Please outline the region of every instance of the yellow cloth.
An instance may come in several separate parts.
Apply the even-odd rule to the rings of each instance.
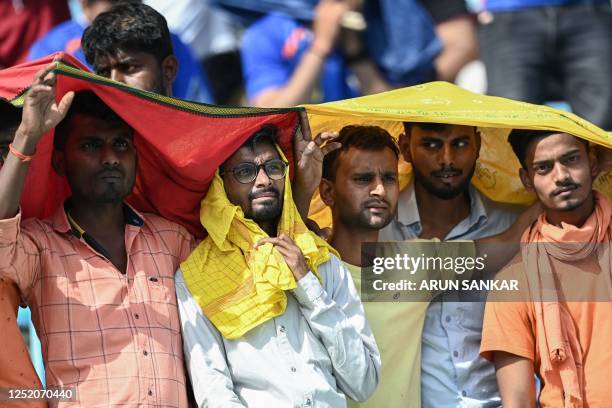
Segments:
[[[241,208],[230,203],[226,195],[222,179],[217,172],[206,196],[201,204],[200,219],[209,234],[181,265],[186,285],[204,313],[226,339],[239,338],[248,331],[274,317],[284,313],[287,302],[285,291],[296,287],[294,276],[281,255],[270,243],[254,249],[254,244],[260,239],[268,236],[255,222],[245,217]],[[278,233],[288,234],[302,251],[310,269],[320,279],[317,267],[330,259],[330,252],[334,252],[325,241],[307,229],[293,202],[289,177],[285,177],[285,188],[281,218],[278,227]]]
[[[513,128],[553,130],[568,133],[612,149],[612,132],[606,132],[576,115],[547,106],[537,105],[496,97],[477,94],[445,82],[433,82],[382,93],[316,105],[305,105],[313,135],[325,130],[339,131],[344,125],[355,124],[377,125],[386,128],[396,139],[403,131],[402,121],[417,122],[433,122],[477,126],[482,134],[482,145],[473,183],[481,192],[494,201],[510,203],[526,204],[535,200],[534,196],[526,192],[518,176],[519,163],[507,142],[507,135]],[[322,227],[331,226],[331,213],[317,194],[312,203],[309,217],[315,220]],[[612,171],[600,175],[593,186],[612,200]],[[411,166],[403,160],[400,164],[400,188],[404,188],[411,179]]]

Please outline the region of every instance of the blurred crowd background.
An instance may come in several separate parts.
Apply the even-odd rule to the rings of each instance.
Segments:
[[[174,52],[179,62],[179,73],[173,89],[174,96],[195,101],[228,105],[285,106],[337,100],[435,80],[454,82],[470,90],[535,103],[556,103],[608,130],[612,130],[612,8],[609,0],[144,0],[164,16],[172,33]],[[103,0],[0,0],[0,69],[60,51],[70,52],[86,64],[80,42],[83,31],[99,14],[108,10],[119,1]]]

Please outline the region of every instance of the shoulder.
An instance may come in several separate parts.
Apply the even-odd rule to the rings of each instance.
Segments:
[[[248,44],[258,43],[265,39],[275,39],[279,41],[284,41],[290,34],[294,30],[300,26],[296,20],[286,14],[280,13],[271,13],[255,22],[245,31],[243,40]]]
[[[141,213],[140,215],[144,222],[143,229],[147,232],[155,234],[172,234],[177,235],[185,239],[189,240],[193,239],[191,235],[182,225],[155,214],[149,213]]]

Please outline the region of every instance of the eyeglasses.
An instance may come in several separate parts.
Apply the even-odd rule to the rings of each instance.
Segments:
[[[272,180],[279,180],[284,178],[287,174],[288,164],[282,160],[278,159],[272,159],[260,165],[253,163],[247,162],[239,164],[231,170],[221,170],[219,174],[222,175],[227,172],[231,172],[239,183],[246,184],[254,181],[262,168],[263,168],[267,176]]]

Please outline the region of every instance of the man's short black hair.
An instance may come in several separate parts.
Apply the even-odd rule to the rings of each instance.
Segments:
[[[15,128],[20,125],[21,119],[21,109],[14,106],[8,101],[0,100],[0,132],[7,131]]]
[[[564,132],[559,131],[543,130],[513,129],[508,136],[508,141],[511,146],[514,153],[525,170],[527,167],[526,156],[529,144],[539,139]],[[587,140],[579,138],[585,145],[588,152],[589,145]]]
[[[399,149],[396,140],[383,128],[376,126],[366,126],[350,125],[342,128],[339,133],[339,137],[335,141],[341,143],[341,147],[325,155],[323,162],[323,166],[322,177],[329,180],[334,180],[338,165],[338,161],[340,154],[347,151],[352,148],[369,151],[380,151],[388,147],[398,159],[399,157]]]
[[[82,38],[82,46],[87,62],[95,68],[97,58],[101,56],[112,55],[119,49],[135,52],[143,52],[153,55],[160,65],[166,57],[173,54],[172,41],[166,20],[161,14],[148,5],[132,2],[121,2],[108,11],[97,16],[93,22],[85,31]]]
[[[278,140],[278,126],[270,124],[265,124],[257,131],[246,140],[241,147],[248,147],[254,151],[256,146],[262,143],[268,143],[275,147]]]
[[[72,119],[77,115],[85,115],[99,119],[109,123],[125,124],[125,121],[118,115],[95,94],[91,91],[80,91],[75,94],[74,98],[66,117],[55,127],[54,142],[54,149],[60,151],[64,150],[66,142],[71,130]]]

